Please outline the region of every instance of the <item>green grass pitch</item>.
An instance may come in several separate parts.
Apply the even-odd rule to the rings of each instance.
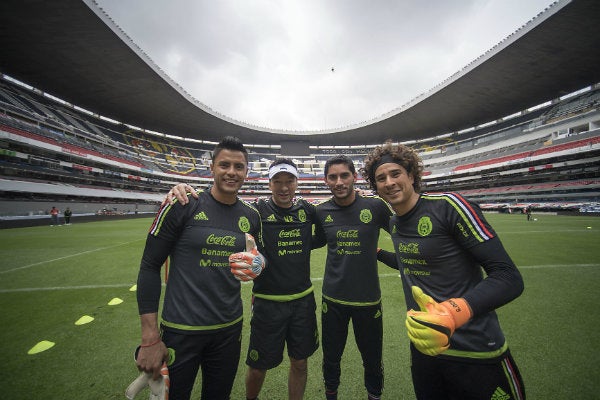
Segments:
[[[152,221],[144,219],[78,224],[76,218],[73,225],[0,230],[0,306],[2,311],[0,337],[0,348],[5,361],[3,399],[124,399],[124,389],[138,374],[131,355],[139,340],[139,324],[135,294],[130,288],[134,285],[148,227]],[[489,219],[524,276],[525,292],[521,297],[498,311],[507,340],[524,377],[528,398],[533,399],[596,399],[600,390],[599,367],[595,360],[600,350],[600,314],[596,308],[600,278],[600,217],[572,217],[536,214],[537,221],[527,222],[524,215],[487,214]],[[382,265],[380,271],[384,310],[384,348],[385,382],[384,399],[414,399],[409,371],[408,342],[404,326],[404,300],[397,272]],[[339,392],[342,399],[366,399],[360,357],[351,334],[342,361],[342,380]],[[268,372],[261,396],[262,400],[287,398],[287,371],[289,364],[285,360],[281,366]],[[244,399],[245,354],[249,329],[249,303],[251,284],[243,284],[241,293],[246,314],[240,364],[232,395],[233,399]],[[306,399],[324,398],[321,370],[321,350],[310,359]],[[319,304],[325,252],[320,249],[314,251],[312,263],[315,291]],[[30,349],[43,340],[56,343],[51,349],[35,354],[28,354]],[[380,246],[392,250],[389,236],[382,231]],[[85,314],[94,317],[93,321],[82,326],[74,323]],[[124,301],[117,305],[107,305],[115,297]],[[192,398],[200,398],[196,387]]]

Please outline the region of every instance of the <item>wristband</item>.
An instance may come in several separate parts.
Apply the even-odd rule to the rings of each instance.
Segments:
[[[151,347],[161,342],[161,338],[157,339],[156,341],[146,345],[142,345],[141,343],[140,348],[144,348]]]

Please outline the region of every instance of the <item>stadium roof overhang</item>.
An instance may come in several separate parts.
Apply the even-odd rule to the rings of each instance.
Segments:
[[[90,111],[138,127],[168,134],[216,142],[226,135],[238,136],[247,144],[272,144],[287,141],[304,141],[311,145],[353,145],[381,143],[388,139],[399,141],[417,140],[454,132],[499,119],[596,83],[600,82],[600,0],[560,0],[512,35],[435,88],[396,110],[364,124],[327,131],[300,132],[282,131],[247,125],[219,114],[194,99],[160,70],[110,19],[93,0],[65,0],[60,2],[43,0],[3,0],[0,5],[0,72]]]

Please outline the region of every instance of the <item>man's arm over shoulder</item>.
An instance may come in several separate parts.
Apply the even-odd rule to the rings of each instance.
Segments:
[[[315,207],[314,229],[314,233],[312,237],[311,244],[311,249],[321,248],[327,244],[327,240],[325,232],[323,228],[322,221],[319,220],[319,215],[317,211],[319,206],[317,204]]]

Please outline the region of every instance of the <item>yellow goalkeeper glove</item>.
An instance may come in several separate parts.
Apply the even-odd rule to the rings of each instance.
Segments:
[[[246,251],[232,254],[229,257],[230,269],[235,278],[241,281],[249,281],[255,279],[262,271],[265,267],[265,259],[258,251],[255,241],[252,235],[246,233]]]
[[[412,295],[420,307],[421,311],[408,310],[405,324],[407,328],[409,338],[414,345],[421,353],[432,356],[436,356],[448,349],[450,338],[456,329],[463,325],[471,318],[472,312],[467,302],[462,298],[454,298],[438,303],[431,296],[427,295],[418,286],[412,286]]]

